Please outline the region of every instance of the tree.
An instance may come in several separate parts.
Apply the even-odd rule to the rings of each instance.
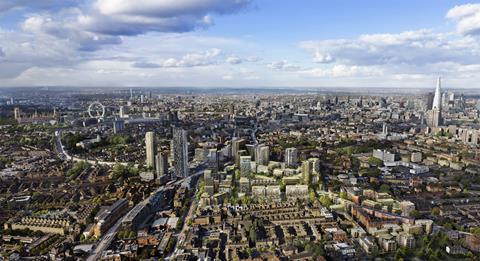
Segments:
[[[172,237],[169,241],[165,249],[165,253],[169,253],[172,252],[176,242],[175,238]]]
[[[373,157],[369,157],[368,162],[371,165],[377,166],[381,166],[383,165],[383,161],[379,159],[372,156]]]
[[[309,200],[313,202],[316,200],[316,195],[314,190],[310,190],[309,195]]]
[[[67,173],[68,180],[75,180],[82,172],[90,167],[90,164],[85,161],[81,161],[74,163],[74,164],[71,169],[68,170]]]
[[[333,202],[331,198],[325,195],[324,195],[320,197],[320,201],[321,205],[328,208],[332,205],[333,205]]]
[[[392,205],[388,205],[387,207],[387,211],[391,213],[393,209],[393,206]]]
[[[398,248],[395,254],[395,260],[404,260],[405,257],[407,257],[407,253],[406,249],[402,248]]]
[[[386,193],[390,193],[390,186],[386,184],[382,184],[379,189],[380,192]]]
[[[480,227],[474,227],[476,228],[472,228],[470,232],[477,236],[480,236]]]
[[[252,244],[255,245],[256,241],[257,241],[256,226],[254,225],[252,225],[249,230],[249,239]]]
[[[420,212],[419,214],[418,210],[413,210],[410,212],[410,216],[414,218],[418,218],[420,216]]]
[[[115,164],[112,169],[112,179],[118,180],[122,181],[130,177],[137,176],[139,173],[139,169],[133,166],[134,165],[125,166],[121,164]]]

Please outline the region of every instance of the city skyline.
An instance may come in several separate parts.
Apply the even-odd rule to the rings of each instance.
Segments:
[[[287,87],[296,88],[319,87],[365,87],[432,88],[437,77],[442,76],[443,88],[478,88],[480,65],[480,4],[469,1],[397,1],[393,2],[371,1],[366,4],[353,1],[338,3],[310,1],[295,2],[259,1],[252,0],[230,1],[156,1],[148,0],[136,1],[134,5],[124,0],[84,0],[16,1],[9,0],[0,2],[0,87],[32,86],[123,87]]]
[[[380,258],[386,260],[477,260],[480,254],[480,90],[444,89],[442,79],[428,89],[399,92],[384,87],[380,93],[364,88],[351,89],[347,92],[298,89],[254,89],[242,90],[192,88],[188,89],[72,88],[2,88],[0,99],[0,260],[32,259],[71,260],[205,260],[359,260]]]
[[[234,261],[267,260],[271,261],[304,260],[331,261],[396,260],[480,260],[480,0],[369,0],[365,1],[267,0],[0,0],[0,260],[48,260],[85,261],[103,260]]]

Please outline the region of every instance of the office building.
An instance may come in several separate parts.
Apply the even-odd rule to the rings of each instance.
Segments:
[[[234,157],[237,167],[239,167],[239,161],[240,159],[238,155],[238,152],[244,148],[246,143],[246,142],[244,139],[234,138],[231,143],[232,143],[232,156]]]
[[[167,152],[161,151],[163,152],[158,153],[155,158],[155,166],[156,174],[158,179],[162,177],[163,176],[168,174],[168,156]]]
[[[180,128],[173,128],[173,146],[174,152],[173,159],[174,157],[175,176],[183,178],[189,176],[188,155],[188,148],[187,131]]]
[[[16,107],[14,110],[14,116],[15,120],[17,120],[21,119],[21,112],[20,108]]]
[[[208,166],[214,173],[216,173],[218,172],[219,164],[219,154],[217,150],[218,149],[209,149],[207,154]]]
[[[249,156],[240,156],[240,168],[241,176],[244,177],[249,177],[251,173],[251,157]]]
[[[154,132],[147,132],[145,136],[146,152],[146,164],[148,168],[152,168],[154,167],[154,163],[156,151],[156,145],[155,136]]]
[[[313,168],[313,162],[309,160],[302,162],[302,172],[304,183],[305,184],[309,185],[311,183]]]
[[[269,161],[270,152],[269,151],[269,147],[264,145],[259,145],[255,147],[255,160],[258,166],[259,165],[268,165]]]
[[[125,118],[126,114],[125,113],[125,108],[124,106],[120,106],[119,109],[119,117],[121,118]]]
[[[122,120],[115,120],[113,123],[113,130],[114,134],[117,134],[121,132],[125,129],[125,122]]]
[[[298,150],[295,148],[289,148],[285,149],[285,163],[286,167],[291,168],[293,168],[297,166],[298,164]]]

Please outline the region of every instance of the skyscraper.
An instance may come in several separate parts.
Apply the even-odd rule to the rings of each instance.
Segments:
[[[167,152],[163,151],[159,153],[158,153],[156,157],[155,158],[155,166],[157,177],[157,179],[161,179],[160,178],[168,173],[168,156]]]
[[[440,76],[437,80],[437,84],[434,97],[432,106],[432,110],[435,109],[441,110],[441,79]]]
[[[251,157],[249,156],[240,156],[240,172],[242,177],[249,177],[249,176],[251,172]]]
[[[125,129],[125,121],[120,119],[121,120],[115,119],[114,123],[113,121],[113,126],[114,134],[117,134],[121,132]]]
[[[430,117],[431,117],[431,122],[430,126],[433,127],[437,127],[441,125],[442,123],[442,117],[441,113],[442,105],[441,107],[442,102],[441,89],[441,78],[439,77],[437,81],[437,84],[433,101],[432,109]]]
[[[125,110],[124,106],[120,106],[119,109],[119,116],[120,118],[124,118],[125,116]]]
[[[234,157],[236,165],[239,167],[239,160],[238,151],[240,151],[245,145],[246,141],[243,139],[234,138],[231,143],[232,143],[232,156]]]
[[[309,160],[302,162],[302,173],[304,181],[304,184],[310,185],[312,176],[313,166],[313,162]]]
[[[434,94],[433,92],[429,92],[427,95],[426,105],[427,109],[428,110],[432,108],[433,106]]]
[[[183,178],[189,176],[188,155],[188,148],[187,131],[180,128],[174,128],[173,131],[174,162],[175,170],[175,175]]]
[[[15,107],[14,112],[14,116],[15,120],[19,120],[21,117],[21,111],[19,107]]]
[[[289,148],[285,149],[285,163],[287,167],[296,167],[298,163],[298,150],[295,148]]]
[[[269,161],[269,147],[265,145],[261,144],[262,145],[257,145],[255,149],[255,160],[258,165],[268,165]]]
[[[218,150],[214,148],[215,149],[209,149],[208,152],[207,156],[208,162],[208,167],[215,173],[219,172],[218,171],[219,165],[219,155]]]
[[[155,158],[156,150],[155,133],[153,132],[147,132],[145,136],[146,150],[146,163],[147,167],[152,168],[154,167]]]

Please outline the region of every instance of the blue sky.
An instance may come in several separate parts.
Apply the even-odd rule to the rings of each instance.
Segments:
[[[362,1],[238,0],[0,0],[0,86],[144,86],[287,87],[429,87],[434,85],[436,76],[444,76],[446,86],[472,88],[479,87],[480,69],[480,4],[473,1],[421,0]]]

